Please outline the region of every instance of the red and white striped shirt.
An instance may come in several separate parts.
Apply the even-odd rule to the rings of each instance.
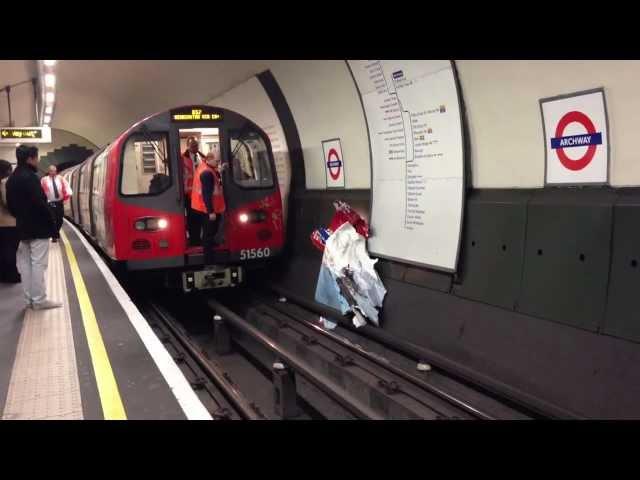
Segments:
[[[69,199],[72,194],[72,190],[65,180],[65,179],[58,175],[52,177],[49,175],[45,175],[41,180],[41,184],[49,202],[62,201]],[[56,197],[52,182],[55,181],[58,194]]]

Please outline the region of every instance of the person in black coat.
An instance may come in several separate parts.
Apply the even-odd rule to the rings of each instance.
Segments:
[[[17,266],[22,278],[22,283],[27,306],[36,310],[56,308],[63,304],[46,299],[45,273],[48,265],[49,239],[55,235],[55,221],[39,179],[37,175],[38,155],[38,149],[33,146],[21,145],[16,149],[17,167],[6,183],[7,204],[9,211],[16,219],[16,225],[20,241],[17,257]]]

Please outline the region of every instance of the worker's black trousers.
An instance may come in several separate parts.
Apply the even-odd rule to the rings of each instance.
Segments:
[[[52,238],[57,239],[59,238],[59,233],[63,223],[64,211],[63,201],[59,201],[57,202],[49,202],[49,205],[53,214],[54,219],[55,223],[55,230],[54,234]]]
[[[214,258],[214,247],[222,242],[218,237],[219,230],[222,224],[223,216],[222,214],[218,214],[215,220],[209,220],[208,216],[203,217],[205,218],[203,225],[203,239],[204,261],[205,265],[212,265],[215,263]]]
[[[191,208],[191,199],[189,196],[185,196],[186,209],[187,213],[187,228],[189,239],[189,246],[198,246],[202,244],[202,231],[204,219],[202,213]]]

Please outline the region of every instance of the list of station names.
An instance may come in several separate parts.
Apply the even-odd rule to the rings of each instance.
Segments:
[[[451,271],[455,270],[459,242],[462,206],[464,193],[462,133],[457,91],[453,70],[450,61],[359,60],[349,62],[365,111],[372,155],[372,236],[368,244],[374,253],[392,258],[398,258]]]
[[[367,61],[364,67],[368,79],[371,83],[371,92],[367,97],[374,128],[370,133],[378,137],[377,144],[378,161],[394,165],[392,169],[385,167],[376,170],[380,181],[391,180],[403,180],[404,214],[403,229],[410,230],[424,226],[428,207],[425,192],[430,171],[438,160],[445,160],[436,126],[442,124],[440,117],[448,112],[445,104],[426,105],[414,100],[425,98],[410,91],[421,88],[419,79],[407,78],[402,70],[385,73],[381,60]]]

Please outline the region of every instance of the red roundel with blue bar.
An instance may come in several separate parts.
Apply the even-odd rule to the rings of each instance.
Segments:
[[[337,180],[340,175],[342,167],[342,162],[335,148],[331,148],[328,153],[327,158],[327,164],[328,170],[330,175],[333,180]]]
[[[564,167],[573,171],[578,171],[584,169],[592,161],[598,146],[602,144],[602,132],[597,132],[593,123],[587,115],[578,111],[571,111],[562,116],[556,128],[555,137],[551,138],[551,148],[555,150],[559,160]],[[567,126],[574,122],[578,123],[586,129],[586,134],[564,136],[564,132]],[[567,156],[564,149],[569,148],[584,147],[588,147],[585,152],[579,159],[572,159]]]

